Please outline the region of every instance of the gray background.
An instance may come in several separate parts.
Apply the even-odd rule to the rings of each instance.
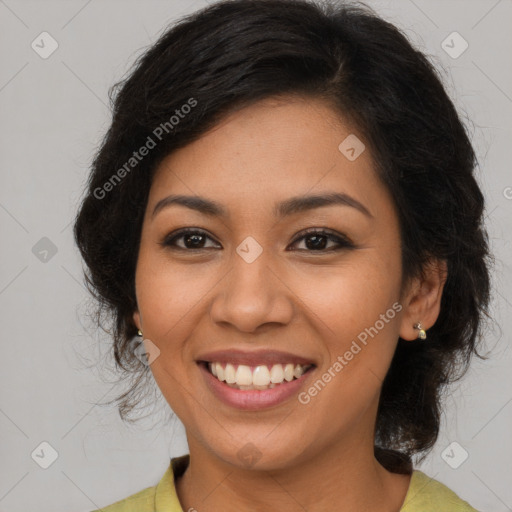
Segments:
[[[94,329],[87,315],[89,298],[82,284],[81,263],[73,243],[71,225],[93,154],[109,122],[107,92],[140,53],[176,18],[206,5],[205,0],[131,1],[42,1],[0,0],[0,173],[0,300],[2,347],[0,393],[0,512],[36,510],[57,512],[86,511],[114,502],[158,482],[172,457],[188,452],[182,426],[177,419],[166,424],[163,406],[135,427],[122,424],[115,409],[94,405],[114,396],[116,374],[98,370],[98,359],[109,361],[107,335]],[[431,456],[418,468],[446,484],[481,512],[512,512],[512,359],[510,344],[512,301],[511,290],[512,174],[510,170],[512,123],[512,2],[508,0],[450,1],[368,1],[384,17],[404,29],[414,43],[442,67],[446,86],[464,117],[471,119],[470,128],[481,166],[479,178],[487,199],[487,223],[496,260],[492,312],[497,324],[486,333],[488,361],[475,360],[467,377],[453,388],[447,400],[440,438]],[[46,30],[60,45],[53,54],[44,60],[30,45]],[[455,30],[470,44],[466,51],[455,59],[446,53],[441,44]],[[47,469],[40,467],[52,454],[41,442],[48,442],[59,455]],[[461,40],[446,40],[454,52],[461,50]]]

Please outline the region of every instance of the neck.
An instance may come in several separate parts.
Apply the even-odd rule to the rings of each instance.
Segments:
[[[234,510],[262,510],[277,509],[283,512],[317,512],[347,512],[355,510],[366,511],[399,512],[409,486],[411,476],[391,473],[378,463],[374,456],[373,439],[369,442],[353,439],[304,458],[298,457],[284,468],[268,470],[242,469],[220,459],[210,452],[206,452],[202,446],[189,439],[190,464],[185,473],[176,483],[176,488],[183,510],[195,509],[216,512]]]

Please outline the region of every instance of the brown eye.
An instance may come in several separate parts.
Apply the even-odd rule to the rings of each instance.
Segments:
[[[302,233],[300,237],[295,239],[292,246],[303,240],[305,241],[305,249],[293,249],[296,250],[310,252],[330,252],[345,249],[355,248],[354,244],[345,236],[321,229],[314,228]],[[220,245],[211,238],[205,231],[194,229],[183,229],[169,235],[164,239],[161,245],[169,248],[186,251],[202,250],[214,248],[220,248]],[[209,240],[214,242],[214,245],[206,246]],[[333,247],[328,246],[329,243],[334,243]]]
[[[162,244],[163,246],[183,250],[197,250],[208,249],[212,247],[205,246],[207,240],[213,240],[206,232],[199,230],[193,230],[187,229],[185,230],[181,230],[166,237]],[[182,245],[177,244],[177,240],[183,240]]]
[[[306,249],[294,249],[297,250],[312,252],[328,252],[337,250],[355,248],[354,244],[345,236],[332,233],[332,232],[321,229],[316,229],[314,228],[307,231],[294,241],[292,245],[294,245],[303,240],[305,241]],[[334,247],[327,248],[327,246],[329,242],[334,242]]]

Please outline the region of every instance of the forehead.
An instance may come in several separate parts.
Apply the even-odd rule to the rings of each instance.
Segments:
[[[319,100],[291,97],[264,100],[229,115],[194,142],[174,152],[162,161],[154,177],[148,207],[152,207],[168,193],[194,195],[213,198],[221,203],[239,210],[261,208],[266,210],[277,201],[293,196],[328,191],[350,194],[362,202],[374,203],[383,188],[374,171],[371,153],[366,147],[355,160],[347,159],[345,139],[360,152],[363,145],[364,136],[346,123],[328,104]]]

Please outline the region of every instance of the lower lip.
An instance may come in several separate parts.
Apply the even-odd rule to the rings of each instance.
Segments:
[[[271,389],[261,390],[240,390],[229,386],[224,382],[220,381],[210,373],[204,364],[198,364],[207,385],[211,392],[222,402],[232,407],[245,410],[258,410],[271,407],[280,404],[295,394],[297,394],[308,378],[314,369],[311,369],[299,378],[288,382],[285,381]]]

